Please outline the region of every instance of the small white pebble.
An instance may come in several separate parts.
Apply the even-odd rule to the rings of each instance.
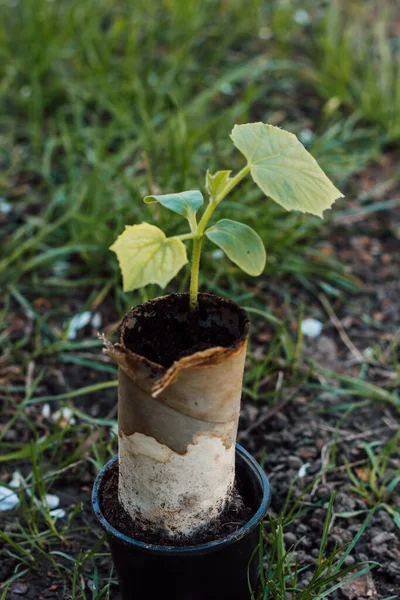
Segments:
[[[319,336],[323,328],[323,323],[315,319],[311,318],[306,318],[301,323],[301,330],[304,335],[314,338]]]
[[[10,213],[12,209],[12,205],[7,201],[3,198],[0,198],[0,213],[1,213],[6,215]]]
[[[94,329],[98,329],[101,327],[102,321],[102,317],[100,313],[99,312],[95,312],[97,313],[94,313],[91,320],[91,324]]]
[[[68,325],[67,334],[67,338],[70,340],[75,339],[78,331],[88,325],[91,320],[92,316],[91,311],[85,311],[85,312],[75,315],[70,321]]]
[[[298,472],[298,478],[304,478],[306,475],[310,466],[311,466],[311,463],[307,462],[301,466]]]
[[[312,21],[310,14],[305,10],[303,9],[299,9],[295,11],[294,16],[294,20],[297,24],[304,25],[309,25]]]
[[[67,423],[71,425],[73,425],[77,422],[73,416],[73,411],[68,407],[62,407],[62,408],[54,413],[53,412],[52,418],[54,422],[57,422],[61,417],[61,421],[65,421]]]
[[[55,509],[59,506],[60,500],[58,496],[51,494],[46,494],[45,498],[46,500],[47,506],[48,504],[49,509]]]
[[[271,39],[272,35],[272,33],[271,29],[265,26],[260,28],[258,34],[261,40],[267,40]]]
[[[220,86],[220,92],[226,95],[231,95],[234,91],[233,85],[228,82],[223,82]]]
[[[0,486],[0,511],[6,511],[11,510],[16,507],[19,503],[19,497],[15,492],[4,486]]]
[[[50,406],[47,402],[43,406],[41,413],[44,418],[49,419],[51,415],[51,411]]]
[[[23,479],[21,473],[17,470],[18,471],[14,471],[11,481],[9,482],[9,486],[16,489],[20,487],[21,484]]]
[[[299,132],[299,139],[304,146],[309,146],[312,142],[314,138],[314,134],[312,130],[305,128]]]
[[[50,511],[50,516],[56,519],[59,518],[63,518],[66,516],[66,512],[62,509],[60,508],[55,509]]]
[[[53,264],[53,265],[52,269],[55,275],[61,277],[65,274],[69,267],[69,265],[67,261],[58,261]]]
[[[32,90],[30,86],[29,85],[25,85],[20,88],[20,93],[22,97],[26,99],[30,97],[32,92]]]

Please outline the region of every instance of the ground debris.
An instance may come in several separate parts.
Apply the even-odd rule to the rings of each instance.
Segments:
[[[371,598],[376,597],[376,591],[374,583],[370,573],[361,576],[352,581],[343,582],[340,588],[343,594],[347,600],[357,600],[365,598]]]

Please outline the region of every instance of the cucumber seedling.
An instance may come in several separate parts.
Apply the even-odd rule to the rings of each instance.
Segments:
[[[253,123],[234,127],[231,137],[235,146],[246,158],[246,165],[234,176],[229,169],[206,174],[207,205],[199,217],[205,199],[199,190],[147,196],[144,202],[157,203],[187,219],[188,232],[168,238],[157,226],[146,223],[128,225],[111,248],[117,255],[122,270],[124,290],[130,291],[154,282],[164,288],[188,261],[185,242],[192,242],[190,294],[173,294],[152,300],[134,308],[125,315],[119,327],[119,343],[113,345],[105,341],[106,350],[119,366],[119,469],[118,496],[121,504],[134,521],[139,519],[169,538],[189,537],[219,517],[235,493],[235,451],[249,323],[246,312],[233,302],[211,294],[199,294],[199,270],[202,246],[208,240],[224,251],[228,258],[251,276],[261,275],[267,259],[264,245],[258,234],[245,224],[227,218],[211,223],[214,212],[227,196],[248,174],[265,194],[288,210],[298,210],[321,216],[341,194],[294,135],[271,125]]]
[[[218,206],[235,187],[249,174],[264,194],[288,210],[296,210],[320,216],[342,195],[323,172],[316,161],[293,134],[274,126],[261,123],[234,126],[231,136],[233,143],[246,159],[248,163],[234,176],[231,170],[222,170],[212,174],[208,170],[206,176],[206,188],[208,195],[208,204],[199,219],[198,212],[205,202],[199,189],[161,195],[151,195],[144,198],[145,203],[157,203],[185,218],[190,226],[187,233],[167,238],[162,230],[151,224],[128,225],[111,247],[116,254],[122,271],[124,291],[130,291],[154,283],[164,288],[188,261],[184,242],[192,241],[190,296],[190,307],[196,309],[198,302],[199,272],[201,253],[204,240],[209,240],[225,252],[228,258],[250,276],[259,276],[265,268],[266,256],[264,245],[258,234],[245,224],[224,218],[209,226],[210,220]]]

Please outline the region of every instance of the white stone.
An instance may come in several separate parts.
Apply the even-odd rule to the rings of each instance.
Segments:
[[[50,406],[47,402],[43,406],[41,413],[44,418],[49,419],[51,415],[51,411]]]
[[[308,128],[304,128],[306,129],[301,130],[298,135],[299,139],[304,146],[310,146],[314,138],[314,134],[313,131]]]
[[[0,213],[8,215],[6,214],[9,214],[11,212],[12,208],[11,204],[4,199],[5,198],[0,198]]]
[[[306,318],[301,323],[301,330],[304,335],[314,338],[319,336],[323,328],[323,323],[315,319],[311,318]]]
[[[307,462],[301,466],[298,472],[298,478],[304,478],[306,475],[310,466],[311,466],[311,463]]]
[[[66,513],[63,509],[59,508],[58,508],[50,511],[50,516],[54,518],[54,519],[66,517]]]
[[[0,511],[4,511],[11,510],[16,507],[19,503],[19,498],[17,494],[13,491],[6,487],[0,485]]]
[[[65,421],[67,423],[73,426],[76,422],[76,420],[73,416],[73,411],[68,407],[62,407],[62,408],[54,413],[53,412],[52,418],[54,422],[57,422],[61,417],[61,421]]]
[[[77,331],[83,328],[88,325],[92,317],[91,312],[87,311],[76,315],[69,321],[67,332],[67,337],[69,340],[76,339]]]
[[[303,25],[307,25],[311,24],[312,20],[311,16],[310,15],[306,10],[302,9],[297,9],[294,14],[294,21],[298,24]]]
[[[14,471],[11,481],[9,482],[9,486],[15,489],[18,489],[23,481],[22,475],[21,475],[20,471],[16,470],[18,471]]]
[[[97,313],[94,313],[91,320],[91,324],[93,328],[98,329],[101,327],[102,321],[102,317],[100,313],[99,312],[95,312]]]
[[[59,506],[60,500],[58,496],[51,494],[46,494],[45,498],[46,500],[47,506],[48,504],[49,509],[55,509]]]

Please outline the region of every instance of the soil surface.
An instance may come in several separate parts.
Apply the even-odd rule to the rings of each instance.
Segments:
[[[108,522],[119,531],[132,538],[150,544],[176,546],[188,546],[206,543],[226,536],[236,531],[251,519],[255,510],[246,502],[246,498],[239,492],[240,484],[235,488],[229,501],[218,519],[211,522],[207,527],[200,530],[194,535],[190,537],[184,536],[176,537],[172,539],[161,532],[154,531],[154,524],[139,518],[133,521],[118,500],[118,465],[114,464],[100,489],[101,507]]]
[[[293,499],[302,497],[302,511],[284,531],[285,546],[302,569],[298,583],[299,588],[304,588],[312,576],[319,550],[329,497],[335,492],[334,516],[329,533],[327,552],[350,542],[359,531],[371,506],[370,501],[359,493],[348,476],[347,468],[367,484],[369,462],[364,443],[380,443],[375,452],[399,431],[398,409],[389,403],[343,392],[341,383],[310,370],[312,360],[331,371],[398,393],[398,377],[392,365],[399,364],[400,314],[400,257],[398,252],[400,211],[394,207],[390,212],[343,216],[332,223],[324,236],[323,252],[337,257],[360,281],[360,292],[329,297],[331,315],[327,312],[323,295],[302,290],[298,284],[284,282],[291,297],[299,301],[295,308],[274,291],[274,281],[263,279],[258,292],[270,311],[288,321],[294,335],[298,328],[299,305],[304,304],[304,317],[318,318],[325,326],[317,338],[304,338],[299,368],[303,370],[299,383],[285,387],[285,380],[291,376],[285,364],[261,381],[257,402],[244,393],[238,440],[262,463],[271,483],[271,516],[280,515],[290,489]],[[49,491],[60,496],[60,504],[69,514],[76,511],[72,521],[64,520],[61,539],[48,547],[59,552],[56,563],[65,565],[59,572],[47,557],[47,545],[31,570],[10,585],[6,600],[70,600],[74,562],[80,553],[89,554],[102,535],[91,512],[90,494],[93,481],[100,467],[117,450],[108,427],[90,425],[85,432],[70,433],[45,456],[50,462],[58,452],[62,458],[76,455],[76,459],[56,480]],[[360,561],[375,561],[377,565],[368,577],[362,579],[357,590],[350,592],[344,587],[331,594],[330,600],[377,600],[400,595],[400,529],[383,505],[376,512],[345,564],[351,566]],[[115,374],[89,368],[82,364],[62,363],[62,371],[51,355],[38,359],[34,376],[45,366],[46,377],[38,381],[35,396],[55,395],[116,378]],[[94,420],[116,418],[116,389],[112,388],[72,400],[69,404]],[[393,177],[399,159],[387,153],[378,163],[368,166],[352,183],[357,191],[380,190],[379,183]],[[272,332],[261,320],[252,323],[250,346],[253,355],[263,360],[270,346]],[[0,582],[25,568],[4,540],[0,543],[5,551],[0,562]],[[12,308],[12,325],[9,335],[22,340],[32,325],[29,315],[15,304]],[[45,438],[51,429],[39,403],[24,407],[24,416],[36,424],[38,437]],[[29,527],[21,510],[2,512],[2,527],[7,535]],[[32,435],[24,420],[18,419],[3,436],[6,443],[29,443]],[[25,477],[32,471],[31,459],[27,458],[0,464],[0,480],[7,483],[13,470],[19,469]],[[16,396],[23,402],[27,370],[11,366],[2,375],[24,391]],[[111,561],[105,546],[101,546],[95,572],[103,583],[108,581]],[[86,596],[77,591],[75,598],[92,598],[93,567],[88,559],[86,574],[77,578]],[[100,307],[104,327],[116,321],[114,307],[105,303]],[[400,473],[400,455],[391,455],[385,474],[392,476]],[[95,460],[93,448],[104,439],[108,440],[107,451]],[[400,507],[399,487],[386,499],[389,507]],[[96,331],[88,327],[79,333],[78,340],[95,339]],[[85,360],[107,360],[96,347],[94,353],[84,355]],[[16,412],[11,405],[1,425],[5,428]],[[396,182],[390,191],[391,197],[400,199],[400,190]],[[112,587],[111,600],[120,600],[116,582]],[[39,296],[31,301],[40,315],[42,310]],[[82,309],[83,301],[70,308],[77,312]],[[43,519],[38,522],[39,531],[47,529]],[[157,333],[165,337],[162,323]],[[53,411],[60,405],[56,400],[51,407]],[[28,518],[35,514],[32,507]]]
[[[150,301],[134,309],[123,322],[135,315],[135,324],[133,328],[120,327],[120,343],[131,351],[167,368],[180,359],[206,349],[218,346],[226,348],[237,345],[246,335],[248,326],[248,319],[243,310],[223,298],[218,299],[207,294],[200,294],[198,309],[190,310],[188,294],[173,294],[159,299]]]

